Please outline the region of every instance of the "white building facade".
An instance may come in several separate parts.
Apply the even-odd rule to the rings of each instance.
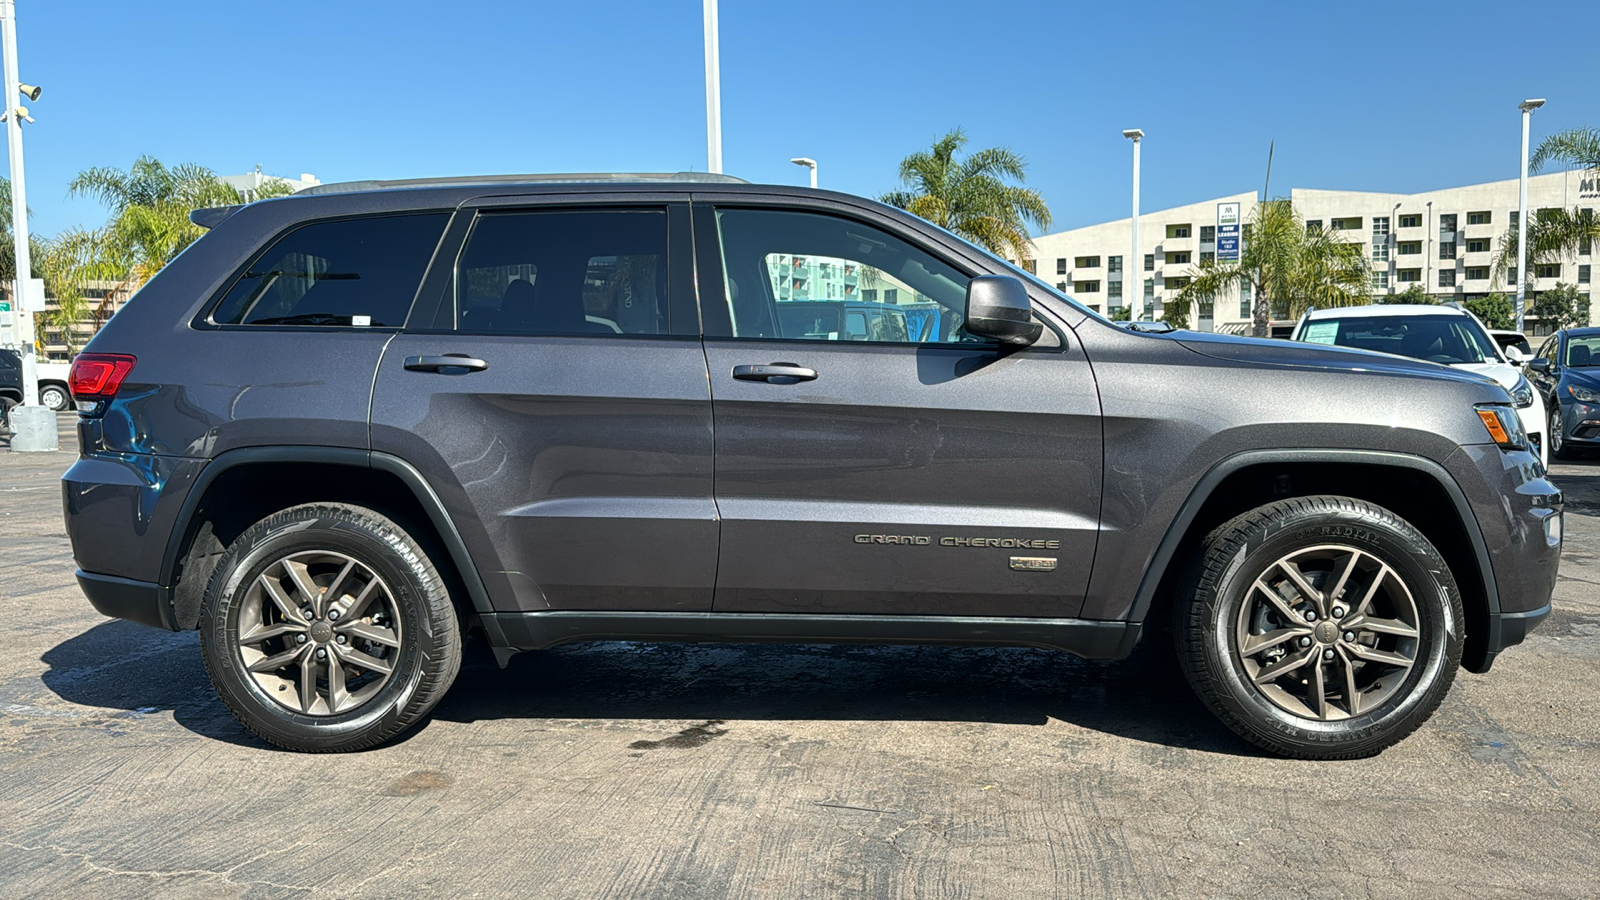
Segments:
[[[1517,276],[1514,262],[1497,282],[1493,270],[1502,235],[1517,225],[1518,181],[1511,180],[1412,194],[1293,189],[1290,200],[1309,228],[1336,230],[1348,242],[1359,244],[1371,267],[1375,298],[1420,286],[1438,301],[1475,299],[1498,291],[1513,299]],[[1257,194],[1249,192],[1141,215],[1136,276],[1129,278],[1126,264],[1131,238],[1128,218],[1035,238],[1036,274],[1086,305],[1108,315],[1116,307],[1132,305],[1137,318],[1161,318],[1165,301],[1177,293],[1203,259],[1214,258],[1219,206],[1239,204],[1246,244]],[[1529,177],[1528,214],[1535,217],[1543,209],[1600,208],[1600,187],[1595,172],[1572,171]],[[1527,300],[1559,283],[1575,285],[1587,298],[1593,278],[1593,247],[1580,247],[1563,259],[1538,265]],[[1249,331],[1252,299],[1247,286],[1240,286],[1238,296],[1190,311],[1189,328],[1240,333]],[[1530,318],[1527,330],[1536,335],[1549,332]],[[1285,310],[1274,310],[1274,320],[1285,318]]]
[[[310,173],[302,173],[298,179],[264,174],[259,164],[254,171],[241,175],[218,176],[218,181],[233,187],[247,202],[254,199],[257,191],[267,183],[283,183],[297,191],[320,184],[320,180]]]

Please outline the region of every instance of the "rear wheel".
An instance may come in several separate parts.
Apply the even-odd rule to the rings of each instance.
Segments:
[[[8,397],[0,397],[0,428],[9,432],[10,428],[10,414],[12,409],[17,405],[17,401]]]
[[[1287,500],[1261,507],[1227,522],[1206,537],[1190,604],[1180,616],[1177,638],[1180,661],[1200,699],[1237,734],[1272,752],[1289,757],[1335,759],[1371,756],[1404,738],[1429,718],[1450,688],[1462,649],[1462,608],[1456,585],[1438,552],[1418,530],[1388,510],[1353,498],[1322,496]]]
[[[68,408],[70,404],[70,398],[65,388],[56,384],[49,384],[40,388],[40,404],[53,411],[62,411]]]
[[[267,741],[293,750],[344,751],[374,746],[395,737],[423,718],[444,694],[460,668],[460,632],[447,589],[423,550],[402,528],[372,510],[341,504],[311,504],[280,511],[246,530],[225,552],[207,589],[201,617],[202,650],[209,675],[221,699],[246,727]]]

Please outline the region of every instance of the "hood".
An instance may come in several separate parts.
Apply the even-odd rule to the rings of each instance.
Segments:
[[[1495,380],[1486,376],[1428,362],[1381,353],[1296,341],[1247,337],[1196,332],[1179,332],[1172,337],[1194,352],[1224,361],[1267,365],[1422,377],[1441,380],[1480,382]]]
[[[1451,365],[1454,369],[1476,373],[1492,379],[1508,390],[1514,388],[1522,376],[1519,369],[1508,364],[1495,362],[1485,362],[1481,363],[1466,363]]]
[[[1569,366],[1562,369],[1561,374],[1561,380],[1566,383],[1587,388],[1593,391],[1600,391],[1600,367],[1575,367]]]

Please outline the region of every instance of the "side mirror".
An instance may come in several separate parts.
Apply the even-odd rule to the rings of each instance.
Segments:
[[[1507,358],[1512,364],[1521,366],[1527,362],[1527,358],[1520,348],[1514,345],[1511,345],[1504,348],[1504,353]]]
[[[1548,374],[1551,368],[1549,359],[1545,357],[1539,356],[1531,359],[1526,364],[1529,370],[1543,374]]]
[[[1008,344],[1023,346],[1034,344],[1042,333],[1042,325],[1032,320],[1031,303],[1024,284],[1016,277],[1001,275],[981,275],[973,278],[968,284],[964,328],[975,336],[989,338]]]

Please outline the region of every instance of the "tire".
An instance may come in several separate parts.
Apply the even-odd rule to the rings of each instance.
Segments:
[[[1223,723],[1249,742],[1281,756],[1308,759],[1352,759],[1375,755],[1415,731],[1437,708],[1451,687],[1462,651],[1464,620],[1459,592],[1448,568],[1433,545],[1409,523],[1384,508],[1348,497],[1314,496],[1281,501],[1252,510],[1218,527],[1205,538],[1188,603],[1177,611],[1176,642],[1181,666],[1198,697]],[[1311,593],[1296,585],[1291,566]]]
[[[10,422],[9,418],[11,410],[17,405],[17,401],[8,397],[0,397],[0,429],[5,429],[9,434],[10,426]]]
[[[221,700],[247,729],[264,740],[287,749],[312,752],[354,751],[383,744],[415,725],[432,709],[454,680],[461,662],[461,632],[447,587],[421,546],[398,525],[372,510],[346,504],[316,503],[285,509],[251,526],[227,548],[206,589],[200,617],[201,648],[207,672]]]
[[[49,384],[39,388],[40,404],[53,411],[59,412],[71,408],[71,399],[66,389],[59,384]]]
[[[1553,400],[1547,407],[1547,440],[1549,444],[1549,456],[1553,459],[1569,460],[1574,458],[1574,454],[1564,439],[1564,435],[1562,423],[1563,419],[1558,402]]]

